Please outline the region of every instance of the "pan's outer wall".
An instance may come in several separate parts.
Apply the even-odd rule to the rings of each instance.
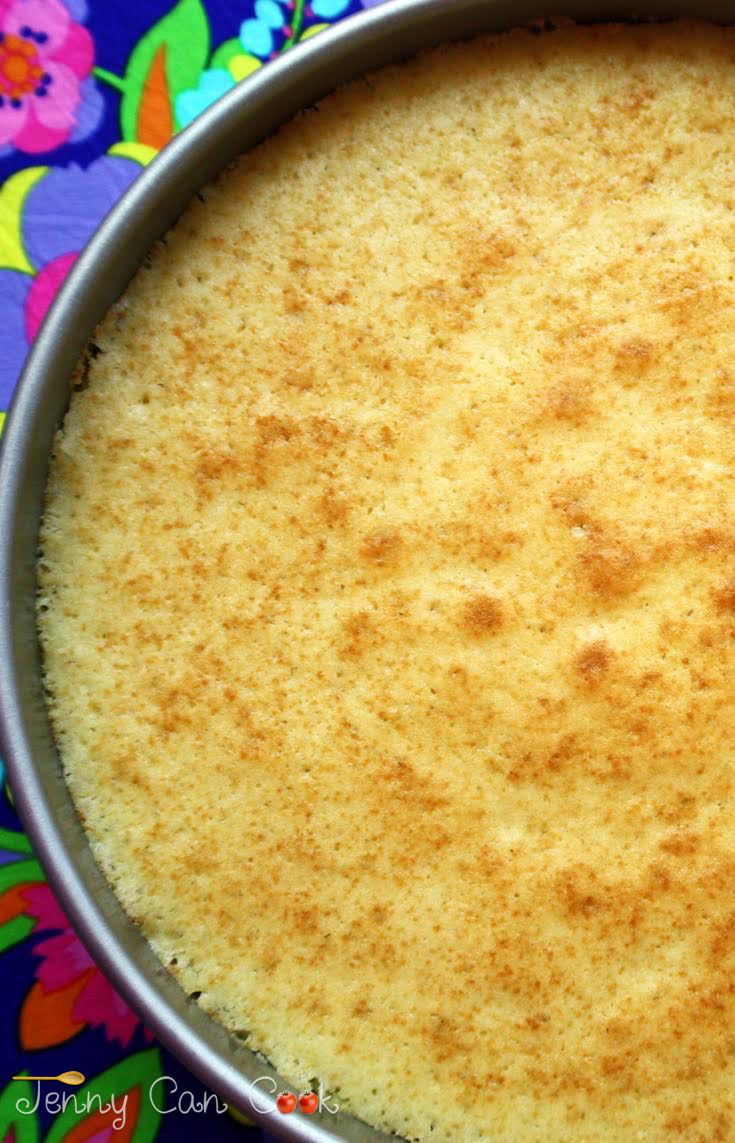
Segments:
[[[126,286],[155,240],[169,228],[194,193],[237,155],[257,144],[290,116],[366,70],[394,62],[440,42],[524,24],[547,17],[588,20],[691,17],[735,24],[735,1],[706,3],[701,0],[656,0],[641,4],[555,2],[553,6],[508,0],[391,0],[383,7],[360,13],[272,64],[227,95],[173,141],[127,192],[82,254],[49,313],[27,363],[8,418],[0,458],[0,737],[18,808],[55,893],[98,964],[170,1050],[215,1091],[282,1138],[313,1143],[336,1139],[362,1143],[388,1137],[343,1113],[313,1118],[278,1115],[272,1097],[259,1096],[254,1108],[250,1096],[253,1079],[274,1076],[278,1091],[283,1085],[273,1070],[192,1003],[155,957],[141,933],[126,916],[96,864],[62,776],[46,710],[35,619],[35,567],[41,509],[53,435],[68,405],[71,375],[94,328]]]

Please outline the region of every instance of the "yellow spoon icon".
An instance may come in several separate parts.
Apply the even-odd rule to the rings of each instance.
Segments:
[[[56,1076],[24,1075],[13,1075],[11,1080],[44,1081],[56,1081],[70,1085],[79,1085],[84,1083],[86,1077],[80,1072],[75,1070],[68,1070]]]

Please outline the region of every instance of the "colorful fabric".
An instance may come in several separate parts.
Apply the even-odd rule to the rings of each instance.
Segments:
[[[273,58],[373,0],[69,0],[0,0],[0,426],[29,348],[58,289],[85,243],[121,194],[167,142],[221,95]],[[0,761],[0,981],[3,1019],[0,1023],[0,1143],[129,1143],[266,1138],[262,1133],[244,1126],[153,1038],[96,967],[57,904],[18,820]],[[86,1081],[77,1087],[12,1080],[11,1075],[57,1075],[70,1070],[82,1072]]]

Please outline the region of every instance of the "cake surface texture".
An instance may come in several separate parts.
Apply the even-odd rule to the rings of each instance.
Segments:
[[[228,169],[188,209],[103,322],[55,446],[41,538],[39,620],[53,723],[71,789],[104,872],[158,954],[202,1006],[268,1056],[297,1091],[317,1076],[346,1110],[409,1139],[510,1142],[735,1140],[735,32],[698,23],[522,31],[442,48],[342,88]]]

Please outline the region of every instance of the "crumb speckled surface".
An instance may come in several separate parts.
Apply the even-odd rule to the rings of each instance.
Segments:
[[[56,442],[43,534],[40,621],[54,721],[71,786],[102,864],[130,913],[201,1004],[266,1052],[294,1085],[318,1078],[361,1117],[410,1137],[469,1141],[727,1140],[735,1137],[735,449],[735,34],[676,23],[659,28],[564,29],[538,37],[525,32],[441,50],[341,90],[240,162],[193,204],[95,336],[98,347]]]

